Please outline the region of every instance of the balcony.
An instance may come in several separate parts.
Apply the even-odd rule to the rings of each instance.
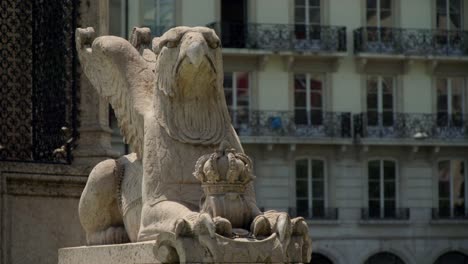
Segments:
[[[289,208],[288,212],[291,217],[304,217],[305,219],[312,220],[338,220],[338,208],[315,208],[303,211],[298,211],[297,208],[291,207],[293,208]]]
[[[346,27],[283,24],[234,23],[222,23],[216,22],[206,25],[214,29],[221,38],[223,48],[250,49],[256,50],[279,51],[312,52],[325,52],[329,53],[346,51]]]
[[[292,111],[252,111],[248,113],[240,111],[231,112],[231,117],[235,128],[239,136],[244,137],[287,137],[310,138],[337,138],[352,139],[351,113],[343,112],[325,112],[319,111],[315,113],[310,112],[306,114],[308,116],[297,115]]]
[[[453,31],[425,29],[382,28],[374,27],[363,27],[358,29],[354,30],[354,49],[355,53],[369,53],[395,55],[418,56],[468,56],[468,31]]]
[[[399,139],[413,139],[452,140],[466,139],[468,135],[467,118],[466,114],[455,114],[449,115],[446,113],[431,114],[409,113],[384,113],[369,112],[353,115],[354,136],[360,138]]]
[[[468,220],[468,209],[461,207],[450,208],[446,207],[448,208],[433,208],[432,211],[432,219],[435,220]]]
[[[408,208],[384,208],[386,209],[382,210],[379,208],[362,208],[361,211],[361,220],[367,221],[380,220],[409,220],[410,216],[410,209]]]

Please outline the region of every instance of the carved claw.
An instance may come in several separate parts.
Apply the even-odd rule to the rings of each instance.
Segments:
[[[215,236],[216,231],[216,227],[214,222],[210,215],[206,213],[201,213],[195,221],[193,228],[194,233],[198,235],[204,234],[208,233],[211,238],[214,238]]]
[[[293,235],[308,236],[308,226],[304,218],[302,217],[296,217],[298,218],[294,218],[291,220],[292,228],[292,233]]]
[[[276,233],[278,234],[279,240],[283,242],[287,239],[289,239],[292,233],[291,226],[291,221],[286,213],[281,213],[283,214],[279,214],[277,218],[276,225],[274,228]]]
[[[89,28],[77,28],[75,32],[76,45],[78,49],[85,48],[83,47],[91,46],[92,43],[96,37],[96,35],[94,29],[91,27],[87,27]]]
[[[226,237],[231,237],[233,232],[231,223],[227,219],[220,217],[216,217],[213,219],[215,224],[216,233]]]
[[[252,234],[256,237],[263,236],[267,236],[271,234],[272,232],[270,223],[266,217],[262,215],[258,215],[253,221],[251,225],[251,230]]]

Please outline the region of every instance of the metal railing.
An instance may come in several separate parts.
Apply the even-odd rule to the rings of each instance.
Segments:
[[[348,138],[352,138],[351,113],[343,112],[321,112],[316,119],[308,118],[296,118],[293,111],[251,111],[248,113],[238,111],[230,112],[234,127],[240,136],[278,136],[301,137]]]
[[[291,24],[270,24],[248,23],[237,23],[215,22],[207,25],[215,30],[220,37],[224,48],[241,48],[280,51],[339,52],[346,52],[346,27],[334,26],[324,26]]]
[[[410,209],[408,208],[388,208],[383,209],[379,208],[361,208],[361,219],[364,220],[409,220],[410,216]]]
[[[449,115],[445,113],[432,114],[410,113],[374,113],[367,112],[353,115],[354,136],[362,138],[391,138],[424,139],[428,138],[433,139],[460,139],[467,138],[468,134],[467,120],[468,116],[465,114],[455,114]]]
[[[468,220],[468,209],[461,207],[450,208],[446,207],[447,208],[432,208],[432,219],[435,220],[455,220],[459,219]]]
[[[292,217],[304,217],[305,219],[318,220],[336,220],[339,218],[338,213],[338,208],[311,208],[307,210],[298,210],[298,209],[294,207],[290,207],[288,211],[289,215]]]
[[[354,30],[354,47],[355,53],[364,52],[369,53],[392,54],[398,54],[422,56],[430,55],[439,56],[464,56],[468,55],[468,31],[455,30],[453,31],[434,29],[414,29],[400,28],[378,27],[363,27]]]

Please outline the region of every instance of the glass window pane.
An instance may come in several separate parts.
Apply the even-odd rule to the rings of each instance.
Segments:
[[[384,110],[382,114],[382,125],[386,127],[390,127],[393,126],[394,120],[394,115],[393,111],[388,111]]]
[[[306,93],[305,91],[303,92],[295,92],[294,95],[294,105],[296,108],[299,107],[306,107]]]
[[[394,181],[388,181],[384,182],[384,198],[387,199],[395,199],[396,196],[395,183]]]
[[[447,0],[438,0],[436,1],[437,9],[444,10],[446,10],[446,5],[447,1],[446,3]]]
[[[320,23],[320,9],[312,8],[314,9],[309,9],[309,24],[315,25],[319,25]]]
[[[367,10],[366,14],[367,26],[370,27],[377,27],[378,25],[377,14],[376,10]]]
[[[369,199],[380,199],[380,182],[378,181],[369,181],[368,192]]]
[[[311,119],[311,125],[315,125],[318,126],[323,124],[323,114],[322,110],[312,110],[310,111]]]
[[[304,159],[302,160],[297,160],[296,163],[296,179],[308,179],[308,160]]]
[[[244,89],[248,89],[249,87],[249,74],[246,72],[237,72],[236,74],[237,88]]]
[[[313,180],[320,179],[324,179],[324,162],[320,160],[312,160],[312,178]]]
[[[376,77],[369,77],[367,81],[367,93],[370,94],[377,94],[378,92],[378,78]]]
[[[380,8],[383,9],[391,9],[391,5],[392,1],[390,0],[380,0]]]
[[[229,106],[227,107],[231,107],[233,102],[231,101],[233,101],[232,90],[230,89],[226,89],[224,90],[225,94],[226,104]]]
[[[438,166],[438,170],[439,194],[439,198],[448,198],[450,193],[450,162],[448,161],[441,161]]]
[[[380,201],[370,200],[369,203],[369,217],[373,218],[380,217]]]
[[[322,97],[321,93],[313,92],[310,95],[310,103],[312,108],[317,108],[321,109],[322,107]]]
[[[319,213],[324,211],[324,200],[320,200],[316,199],[318,200],[313,200],[312,202],[312,206],[314,210],[317,214],[322,215],[322,213]]]
[[[310,90],[313,91],[320,91],[321,93],[322,89],[322,82],[320,78],[316,78],[312,77],[311,79],[310,77]]]
[[[298,6],[298,5],[303,6],[305,5],[305,0],[295,0],[295,5]]]
[[[297,90],[305,91],[307,86],[306,83],[306,76],[302,74],[296,74],[294,77],[295,81],[295,85],[294,88],[297,92]]]
[[[302,7],[296,7],[295,10],[295,23],[305,23],[306,21],[305,13],[306,9]]]
[[[390,200],[388,201],[384,201],[384,217],[387,218],[395,218],[396,216],[396,204],[395,200]]]
[[[309,6],[312,7],[320,7],[320,0],[309,0]]]
[[[376,160],[377,161],[370,161],[368,164],[368,178],[374,180],[380,180],[380,161]]]
[[[465,183],[464,182],[465,178],[464,173],[464,161],[462,160],[453,160],[451,163],[451,168],[453,187],[452,199],[455,208],[465,208],[465,194],[464,187]]]
[[[437,111],[440,112],[444,112],[448,110],[448,80],[444,78],[440,78],[436,80],[437,98]]]
[[[234,75],[230,72],[226,72],[225,74],[224,72],[224,80],[223,84],[225,88],[232,88],[233,86],[233,79],[232,75]]]
[[[298,216],[309,217],[308,210],[309,209],[308,200],[297,200],[296,202],[297,212]]]
[[[313,199],[324,199],[324,182],[322,181],[313,181],[312,186],[312,195]]]
[[[370,9],[370,8],[375,9],[377,8],[377,1],[379,0],[367,0],[367,8]]]
[[[297,180],[296,183],[296,197],[299,198],[307,198],[308,196],[308,186],[307,181],[299,180]]]
[[[385,162],[384,160],[384,179],[385,181],[390,180],[395,181],[396,177],[396,167],[395,162],[386,160]]]
[[[391,11],[389,10],[382,10],[380,13],[380,27],[392,27],[393,22],[392,15]]]
[[[376,94],[368,93],[367,96],[367,109],[370,110],[377,110],[378,108],[378,95]]]
[[[307,115],[307,111],[304,109],[296,109],[294,119],[296,124],[298,124],[307,125],[308,123]]]
[[[393,95],[391,94],[383,94],[382,102],[383,104],[383,109],[392,110],[393,110]]]
[[[452,78],[451,81],[452,102],[452,113],[455,114],[460,113],[461,115],[464,111],[463,109],[464,95],[463,91],[464,86],[464,83],[463,78]]]

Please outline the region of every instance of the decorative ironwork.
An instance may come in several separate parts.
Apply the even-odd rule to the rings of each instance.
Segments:
[[[382,212],[380,208],[361,208],[361,219],[364,220],[409,220],[410,216],[410,209],[408,208],[386,208]]]
[[[411,29],[379,27],[364,27],[354,30],[354,47],[356,53],[360,52],[409,55],[423,56],[427,55],[442,56],[464,56],[468,55],[468,31],[452,31],[436,29]]]
[[[354,115],[353,119],[354,131],[355,136],[361,138],[391,138],[424,139],[428,138],[432,139],[455,140],[463,139],[468,137],[468,129],[467,116],[464,114],[455,114],[450,116],[444,113],[434,114],[410,113],[363,113]]]
[[[307,211],[298,211],[297,208],[291,207],[290,207],[288,211],[289,215],[292,217],[304,217],[305,219],[318,220],[337,220],[338,218],[338,208],[314,208]]]
[[[240,48],[282,51],[319,52],[346,52],[346,27],[329,26],[278,24],[239,23],[229,23],[223,22],[221,23],[212,23],[206,26],[213,28],[221,37],[223,47],[228,48]]]
[[[0,27],[5,34],[0,40],[0,52],[2,59],[0,65],[0,133],[0,160],[67,163],[71,162],[71,150],[74,140],[77,136],[77,63],[74,39],[74,31],[77,26],[77,14],[79,6],[78,0],[66,0],[53,2],[42,0],[6,0],[1,2]]]
[[[455,220],[459,219],[468,220],[468,210],[463,207],[456,207],[451,210],[452,209],[447,207],[445,208],[432,208],[432,219],[435,220],[442,220],[440,219],[449,220]]]
[[[299,137],[350,138],[352,137],[351,120],[351,113],[341,112],[323,112],[320,120],[315,121],[313,124],[303,124],[296,122],[293,111],[251,111],[248,119],[243,122],[238,122],[233,125],[240,136],[282,136]],[[231,112],[232,120],[239,120],[233,116],[241,113]]]

